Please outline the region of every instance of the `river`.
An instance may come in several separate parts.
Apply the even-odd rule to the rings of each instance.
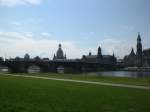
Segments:
[[[114,77],[130,77],[139,78],[143,78],[144,77],[145,78],[150,77],[150,72],[146,72],[138,71],[140,72],[134,71],[108,71],[104,72],[96,72],[96,75],[101,76]]]

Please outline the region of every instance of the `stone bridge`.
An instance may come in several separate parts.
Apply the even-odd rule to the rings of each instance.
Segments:
[[[36,59],[36,61],[32,60],[27,60],[29,61],[1,61],[0,64],[2,66],[8,67],[8,68],[11,72],[18,73],[27,73],[29,69],[30,68],[35,67],[35,66],[39,68],[40,70],[40,72],[58,72],[59,67],[60,68],[63,68],[64,72],[67,73],[74,73],[89,72],[93,72],[98,71],[102,69],[111,69],[115,66],[112,65],[96,63],[89,62],[77,61],[71,61],[67,60],[63,61],[59,60],[61,61],[56,60],[58,61],[45,61],[41,60],[37,61]]]

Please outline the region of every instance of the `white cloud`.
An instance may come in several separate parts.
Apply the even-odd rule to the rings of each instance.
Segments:
[[[29,4],[36,5],[40,4],[42,1],[43,0],[0,0],[0,5],[6,6],[10,6],[21,5],[25,5]]]
[[[136,51],[135,46],[136,48],[136,39],[133,43],[133,41],[130,41],[130,42],[126,40],[121,40],[111,39],[107,38],[109,39],[105,39],[100,42],[102,47],[102,51],[103,50],[105,54],[113,54],[113,51],[118,58],[122,58],[126,55],[127,55],[131,52],[132,46]]]
[[[11,55],[11,57],[15,57],[18,56],[23,57],[25,53],[29,53],[31,56],[32,57],[38,56],[43,57],[48,57],[51,59],[53,58],[54,52],[55,54],[58,48],[58,44],[61,43],[63,48],[65,54],[66,53],[68,58],[81,58],[82,54],[86,54],[88,50],[77,48],[79,47],[75,46],[75,42],[69,41],[62,41],[62,42],[58,40],[53,40],[45,38],[41,39],[35,39],[35,37],[33,33],[31,32],[19,32],[21,33],[15,32],[0,32],[0,56],[6,56],[8,59]]]
[[[40,34],[45,37],[50,37],[52,35],[50,33],[44,32]]]

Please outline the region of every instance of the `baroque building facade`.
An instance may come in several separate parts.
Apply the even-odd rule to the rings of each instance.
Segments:
[[[150,66],[150,49],[143,50],[142,45],[142,41],[141,36],[142,35],[138,34],[137,41],[136,49],[137,49],[135,54],[133,47],[130,54],[125,56],[123,60],[125,66],[128,67],[146,67]]]
[[[83,55],[81,60],[87,62],[94,62],[98,63],[103,64],[115,65],[117,60],[115,56],[113,55],[115,54],[111,55],[103,55],[101,51],[101,47],[98,47],[97,55],[92,55],[91,51],[90,53],[89,51],[89,55]]]

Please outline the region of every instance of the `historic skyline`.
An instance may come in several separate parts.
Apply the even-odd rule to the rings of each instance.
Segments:
[[[96,54],[98,46],[101,46],[103,54],[112,54],[114,50],[116,56],[121,58],[125,55],[129,53],[132,47],[136,48],[135,47],[137,34],[140,31],[143,41],[142,41],[144,49],[149,48],[150,34],[150,12],[149,14],[150,6],[149,8],[150,1],[148,0],[109,0],[71,0],[0,0],[0,12],[1,16],[0,21],[0,55],[9,58],[10,56],[14,57],[19,56],[23,57],[25,53],[29,53],[33,57],[37,55],[44,57],[48,57],[52,59],[55,52],[56,52],[58,44],[62,42],[64,52],[66,53],[68,58],[81,58],[83,54],[88,54],[89,50],[94,54]]]

